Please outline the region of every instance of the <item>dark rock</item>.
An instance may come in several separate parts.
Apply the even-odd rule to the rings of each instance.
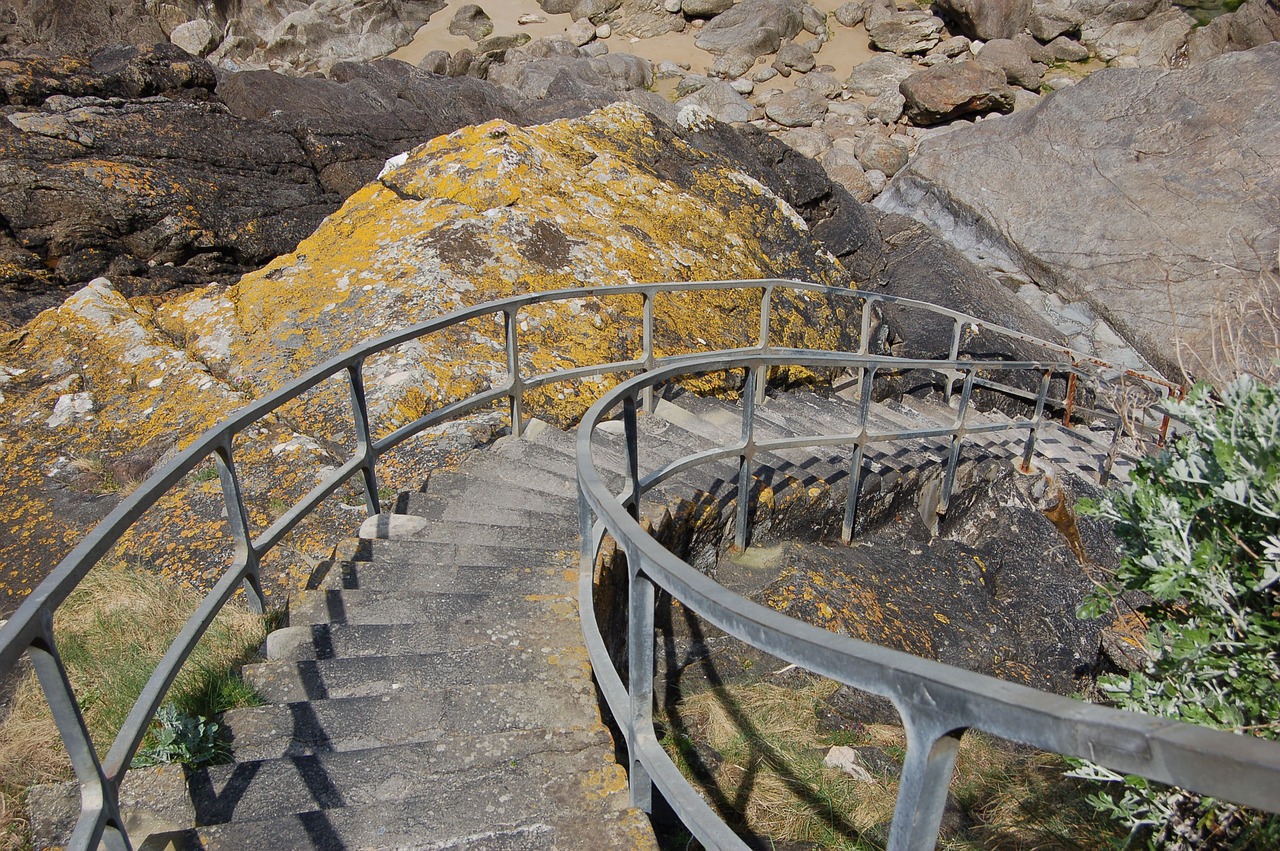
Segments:
[[[737,50],[757,56],[776,52],[784,39],[794,38],[803,28],[803,3],[798,0],[742,0],[731,8],[710,20],[699,33],[695,41],[698,47],[716,54]]]
[[[452,57],[446,50],[433,50],[424,55],[417,66],[424,71],[441,76],[455,76],[451,74]]]
[[[1268,275],[1277,275],[1277,223],[1280,219],[1280,137],[1275,131],[1274,103],[1280,101],[1280,44],[1269,44],[1175,73],[1159,69],[1105,70],[1047,98],[1037,108],[994,122],[985,122],[929,139],[876,203],[884,209],[906,213],[936,226],[950,241],[994,267],[1019,273],[1071,301],[1085,301],[1157,367],[1177,375],[1179,358],[1195,372],[1214,361],[1215,318],[1230,300],[1260,294]],[[1243,341],[1260,329],[1261,317],[1246,315],[1233,319],[1232,334]],[[1236,355],[1269,363],[1275,352],[1245,344]]]
[[[953,29],[971,38],[984,40],[1011,39],[1024,28],[1032,9],[1032,0],[935,0],[935,5],[942,10],[943,16],[953,24]]]
[[[1074,609],[1094,586],[1068,540],[1042,512],[1039,502],[1031,494],[1030,479],[1006,462],[997,462],[992,481],[979,477],[959,486],[935,536],[930,534],[911,504],[899,505],[903,519],[860,531],[857,547],[787,543],[783,562],[788,565],[758,596],[771,607],[815,625],[868,642],[1060,694],[1072,694],[1095,668],[1105,623],[1077,620]],[[850,688],[827,702],[833,713],[863,723],[894,723],[890,707]],[[1071,480],[1061,498],[1068,500],[1097,492],[1086,483]],[[939,468],[918,472],[921,484],[941,476]],[[1115,557],[1099,552],[1103,565]]]
[[[1024,47],[1016,41],[1001,38],[986,42],[978,56],[978,61],[986,66],[1003,71],[1009,83],[1033,91],[1038,90],[1047,67],[1043,64],[1033,61]]]
[[[1060,334],[1006,288],[927,227],[903,216],[887,215],[878,222],[879,231],[885,245],[884,267],[876,281],[889,294],[934,303],[1057,343],[1065,342]],[[953,322],[949,317],[886,305],[885,332],[894,355],[915,358],[948,357],[953,336]],[[960,354],[977,358],[1032,360],[1042,356],[1042,350],[982,331],[963,335]],[[895,388],[899,393],[909,391],[909,385]]]
[[[652,78],[646,61],[630,56],[607,57],[598,68],[562,69],[526,102],[492,85],[468,77],[444,78],[392,60],[334,65],[331,79],[290,77],[263,71],[226,74],[215,90],[210,65],[167,44],[151,48],[101,51],[93,61],[28,56],[0,60],[0,90],[11,107],[0,125],[0,322],[17,326],[63,298],[67,291],[104,272],[126,294],[151,294],[213,281],[228,282],[293,248],[351,193],[375,177],[387,158],[460,127],[500,117],[523,125],[581,113],[623,97],[673,120],[673,107],[643,89]],[[445,71],[465,75],[468,58],[460,51]]]
[[[453,35],[466,37],[475,42],[480,42],[493,32],[494,26],[492,19],[480,6],[473,4],[465,4],[457,9],[448,26],[448,32]]]
[[[99,0],[28,0],[24,3],[14,3],[15,22],[7,48],[17,50],[32,48],[68,55],[87,56],[105,44],[150,45],[168,41],[166,34],[141,2],[104,3]]]
[[[904,111],[910,120],[917,125],[935,124],[965,115],[980,114],[993,111],[1010,112],[1014,106],[1014,94],[1002,71],[992,69],[975,62],[961,62],[940,64],[915,73],[901,83],[900,91],[905,99]]]
[[[838,258],[855,281],[871,280],[882,268],[882,244],[876,224],[877,212],[857,201],[842,187],[833,183],[818,163],[800,154],[758,128],[747,126],[735,131],[721,124],[714,124],[686,133],[684,138],[695,146],[723,156],[787,201],[807,222],[813,234],[825,248]]]
[[[71,97],[130,98],[164,95],[204,101],[216,85],[216,76],[210,64],[166,42],[147,47],[112,47],[98,50],[89,61],[73,57],[53,57],[36,54],[22,54],[0,59],[0,101],[16,105],[39,105],[57,94]]]

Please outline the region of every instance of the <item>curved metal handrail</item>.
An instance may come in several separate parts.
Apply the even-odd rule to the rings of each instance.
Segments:
[[[674,359],[656,354],[654,336],[656,301],[665,293],[726,290],[760,291],[760,335],[754,352],[769,353],[774,293],[780,291],[861,302],[859,353],[869,356],[871,332],[879,305],[889,304],[942,316],[952,320],[952,360],[921,363],[944,374],[944,391],[949,397],[961,372],[956,360],[965,332],[981,330],[1044,349],[1071,364],[1100,363],[1088,356],[958,311],[903,297],[783,279],[744,281],[675,282],[580,287],[515,296],[462,309],[374,339],[315,366],[281,388],[244,407],[198,437],[124,499],[55,567],[0,629],[0,673],[9,672],[25,653],[30,657],[81,787],[81,814],[70,843],[71,848],[90,848],[103,841],[111,848],[130,847],[117,807],[117,792],[150,723],[181,668],[216,615],[243,584],[253,607],[260,611],[266,604],[259,583],[259,563],[284,537],[342,485],[359,474],[369,515],[380,513],[376,465],[380,455],[429,428],[505,399],[509,403],[512,432],[521,433],[523,398],[527,391],[557,382],[613,373],[651,370]],[[173,641],[142,692],[104,760],[98,758],[58,653],[52,625],[55,611],[90,570],[150,508],[211,454],[215,458],[234,546],[233,559]],[[235,437],[282,406],[341,373],[347,376],[356,446],[348,460],[323,474],[318,484],[258,535],[252,535],[232,445]],[[507,383],[444,405],[376,439],[372,435],[363,367],[367,359],[396,346],[490,315],[501,315],[505,332]],[[599,364],[585,364],[525,377],[520,370],[519,318],[522,310],[542,303],[637,294],[643,299],[642,350],[638,357]],[[1160,378],[1132,374],[1167,394],[1174,387]],[[1093,412],[1115,424],[1117,435],[1122,425],[1117,413]],[[1043,391],[1041,401],[1070,409],[1074,399],[1048,400]],[[1015,387],[1002,387],[1003,391],[1026,395]]]
[[[764,652],[839,682],[890,699],[902,718],[908,743],[888,846],[899,851],[934,848],[961,735],[971,727],[1040,748],[1260,809],[1280,813],[1280,743],[1092,704],[976,673],[823,630],[742,597],[716,583],[665,548],[639,522],[639,502],[645,491],[676,471],[723,457],[739,457],[735,530],[739,548],[746,542],[753,453],[781,446],[848,444],[852,447],[849,502],[856,505],[863,446],[870,442],[936,435],[937,429],[876,436],[867,432],[868,384],[864,384],[860,418],[848,434],[765,441],[754,439],[753,385],[771,367],[788,365],[869,370],[885,364],[882,358],[795,350],[691,356],[624,382],[602,396],[582,418],[576,444],[582,541],[578,605],[591,664],[603,696],[621,727],[629,751],[632,803],[648,810],[654,783],[686,826],[707,848],[747,848],[682,775],[656,738],[652,719],[654,659],[654,589],[657,585],[712,625]],[[643,477],[640,472],[636,412],[638,395],[654,385],[693,373],[745,368],[748,388],[743,394],[742,440],[722,448],[689,455]],[[598,622],[594,592],[598,554],[607,534],[625,558],[628,581],[626,683],[612,660]],[[966,427],[966,409],[975,371],[1027,370],[1045,375],[1074,368],[1051,362],[950,362],[898,361],[899,368],[953,369],[965,373],[965,389],[951,434],[948,488],[962,439],[976,430]],[[615,496],[605,484],[591,457],[595,428],[621,406],[628,472],[623,493]],[[997,425],[996,429],[1026,429],[1031,444],[1043,407],[1043,389],[1034,421]]]

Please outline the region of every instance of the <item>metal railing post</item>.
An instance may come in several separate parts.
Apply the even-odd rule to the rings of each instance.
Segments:
[[[510,398],[510,425],[512,435],[518,438],[523,434],[523,381],[520,373],[518,339],[518,317],[517,308],[503,309],[505,332],[505,342]]]
[[[54,640],[51,612],[44,614],[41,641],[32,644],[28,653],[79,785],[81,800],[81,814],[67,847],[76,849],[95,849],[100,843],[111,849],[132,849],[118,810],[117,788],[107,780]]]
[[[870,334],[873,306],[873,299],[868,296],[864,296],[862,304],[860,334],[857,352],[864,355],[870,354]]]
[[[628,611],[628,694],[629,698],[628,737],[628,750],[631,805],[646,812],[652,811],[652,781],[640,758],[638,743],[640,735],[653,735],[654,618],[654,585],[641,571],[639,548],[633,546],[626,549],[629,584]]]
[[[655,362],[654,347],[654,315],[656,295],[656,291],[645,291],[642,295],[643,303],[642,350],[645,373],[653,368]],[[642,399],[643,407],[646,413],[653,413],[655,409],[654,398],[654,388],[650,383],[642,391]]]
[[[771,306],[774,289],[774,285],[770,283],[763,288],[761,303],[759,347],[761,354],[767,353],[770,346],[771,324]],[[768,383],[766,374],[766,379],[757,382],[755,398],[756,404],[763,405],[766,400],[767,389]]]
[[[235,559],[245,564],[244,586],[251,611],[260,615],[266,608],[266,601],[260,586],[260,556],[252,542],[248,517],[233,458],[232,435],[228,434],[214,450],[215,458],[224,498],[228,523],[235,547]]]
[[[1042,425],[1044,411],[1051,381],[1051,370],[1046,370],[1043,375],[1037,397],[1035,411],[1024,445],[1020,467],[1021,471],[1025,473],[1032,472],[1031,461],[1039,431]]]
[[[962,335],[964,322],[957,317],[953,322],[953,332],[949,356],[949,360],[953,362],[958,360],[960,344]],[[944,401],[949,405],[953,394],[953,384],[959,372],[952,368],[945,371]]]
[[[347,370],[352,412],[352,419],[357,441],[356,453],[361,459],[361,470],[365,493],[366,511],[370,517],[381,513],[379,487],[376,472],[376,457],[373,452],[373,445],[368,414],[368,408],[362,373],[363,359],[350,365]]]
[[[850,461],[849,488],[846,500],[842,522],[841,541],[848,546],[852,540],[860,494],[863,461],[867,436],[867,427],[871,398],[871,387],[876,369],[872,366],[860,365],[859,427],[859,431]]]
[[[638,520],[640,515],[640,487],[638,445],[637,401],[634,396],[629,395],[623,398],[623,414],[624,436],[627,470],[627,485],[626,506],[633,519]]]
[[[740,455],[737,488],[737,506],[735,532],[735,546],[739,552],[746,549],[748,538],[748,526],[750,514],[750,500],[753,483],[754,430],[754,416],[756,389],[760,372],[765,366],[747,366],[747,381],[742,395],[743,409],[741,432],[742,446]]]
[[[950,450],[940,499],[936,510],[939,515],[945,514],[949,506],[966,428],[967,409],[971,399],[974,380],[974,369],[969,369],[966,373],[957,414],[956,424],[952,436]]]
[[[932,722],[922,729],[920,724],[913,723],[909,713],[903,713],[903,719],[908,742],[887,847],[888,851],[916,851],[935,847],[963,729],[940,732]]]

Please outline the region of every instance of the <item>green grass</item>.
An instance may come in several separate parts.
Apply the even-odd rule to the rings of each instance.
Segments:
[[[98,752],[104,756],[164,651],[201,599],[201,594],[141,570],[103,566],[94,569],[59,609],[55,618],[55,634],[59,651]],[[61,742],[35,677],[29,674],[17,686],[8,715],[0,725],[0,851],[28,848],[24,793],[30,785],[67,780],[72,776]],[[271,624],[272,616],[255,615],[234,601],[218,615],[184,667],[167,698],[180,713],[210,718],[228,709],[261,703],[256,694],[238,675],[240,665],[253,658]],[[154,729],[143,748],[154,746]]]
[[[905,754],[905,736],[898,725],[850,724],[834,730],[822,725],[818,710],[838,686],[816,678],[804,685],[790,688],[761,681],[715,689],[684,699],[673,717],[663,718],[668,730],[662,742],[679,768],[732,826],[776,841],[806,842],[842,851],[884,848],[897,790],[897,767]],[[1062,775],[1067,766],[1060,757],[1028,749],[973,731],[962,740],[939,848],[954,851],[982,849],[1095,849],[1122,842],[1113,825],[1089,809],[1084,797],[1091,787]],[[857,778],[823,764],[832,746],[859,748],[871,780]]]

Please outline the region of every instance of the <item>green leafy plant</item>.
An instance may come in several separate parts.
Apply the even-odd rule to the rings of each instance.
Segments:
[[[227,744],[218,737],[220,725],[201,716],[189,715],[170,703],[161,707],[152,726],[148,739],[133,760],[133,767],[141,767],[175,763],[193,767],[226,761],[228,754]]]
[[[1080,606],[1080,617],[1097,618],[1124,595],[1139,592],[1138,612],[1146,618],[1145,665],[1127,675],[1108,675],[1098,681],[1103,695],[1120,707],[1260,737],[1280,739],[1280,520],[1280,385],[1269,386],[1242,375],[1216,395],[1207,385],[1198,385],[1184,402],[1169,405],[1189,430],[1162,454],[1142,461],[1126,486],[1080,509],[1112,521],[1123,553],[1115,574]],[[1153,848],[1251,848],[1263,836],[1280,835],[1278,819],[1083,763],[1072,773],[1107,784],[1108,790],[1090,797],[1096,808],[1128,826],[1132,838],[1144,837]]]

